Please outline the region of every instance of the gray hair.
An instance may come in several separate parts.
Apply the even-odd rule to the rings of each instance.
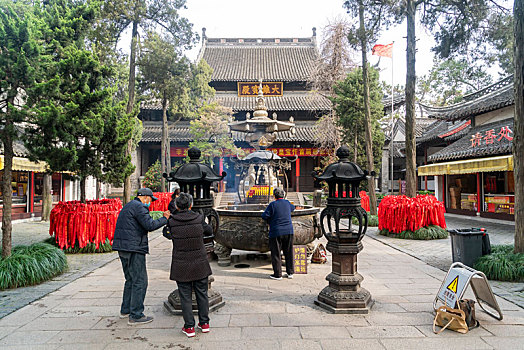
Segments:
[[[285,191],[283,189],[279,188],[275,188],[273,192],[274,197],[278,199],[280,198],[284,198],[285,196]]]
[[[193,202],[193,198],[190,194],[182,192],[175,200],[175,205],[177,209],[182,210],[186,210],[190,208],[192,206]]]

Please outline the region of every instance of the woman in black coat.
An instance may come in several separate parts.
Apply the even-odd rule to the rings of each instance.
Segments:
[[[198,307],[198,314],[199,320],[198,327],[205,333],[209,332],[208,276],[212,274],[203,240],[204,234],[209,235],[212,228],[204,222],[201,215],[190,210],[193,202],[192,196],[186,193],[181,193],[175,200],[177,211],[171,215],[168,221],[168,231],[163,235],[173,241],[173,247],[170,279],[176,281],[180,297],[184,324],[182,331],[189,337],[195,336],[195,322],[192,311],[192,291],[194,290]]]

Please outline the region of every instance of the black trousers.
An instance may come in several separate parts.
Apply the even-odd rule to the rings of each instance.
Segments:
[[[138,319],[144,316],[144,301],[148,284],[148,279],[146,267],[146,261],[145,254],[129,252],[119,252],[119,256],[122,266],[125,278],[125,282],[123,294],[123,299],[120,311],[123,314],[130,314],[130,318]]]
[[[271,254],[272,266],[274,271],[274,275],[278,277],[282,277],[282,271],[281,250],[283,253],[285,258],[286,266],[286,273],[290,275],[294,274],[293,245],[293,235],[284,235],[276,237],[273,238],[269,237],[269,246]]]
[[[186,328],[195,327],[195,321],[192,309],[192,293],[194,289],[198,310],[199,324],[209,323],[209,311],[208,288],[208,277],[200,280],[188,282],[175,282],[177,283],[181,304],[182,312],[184,320],[184,327]]]

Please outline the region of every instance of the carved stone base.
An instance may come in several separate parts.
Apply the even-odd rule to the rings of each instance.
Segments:
[[[218,256],[218,266],[224,267],[226,266],[230,266],[231,264],[231,255],[232,249],[224,246],[223,245],[219,243],[215,243],[214,249],[214,253]]]
[[[314,303],[332,313],[341,314],[345,313],[348,314],[368,314],[374,302],[369,291],[363,288],[359,288],[355,291],[347,290],[339,290],[335,289],[330,286],[326,286],[319,294],[317,299]]]
[[[225,305],[225,301],[223,301],[221,294],[211,288],[211,284],[214,280],[213,276],[209,276],[208,292],[209,308],[209,312],[216,310]],[[168,300],[164,302],[164,306],[168,312],[174,315],[182,315],[181,304],[178,289],[176,289],[168,296]],[[192,294],[192,309],[194,314],[198,314],[198,307],[196,302],[196,298],[194,292]]]

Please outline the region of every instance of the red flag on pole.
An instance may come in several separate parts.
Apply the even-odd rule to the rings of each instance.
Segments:
[[[376,45],[372,48],[372,55],[376,55],[379,56],[392,58],[392,55],[393,43],[385,45],[378,44]]]

